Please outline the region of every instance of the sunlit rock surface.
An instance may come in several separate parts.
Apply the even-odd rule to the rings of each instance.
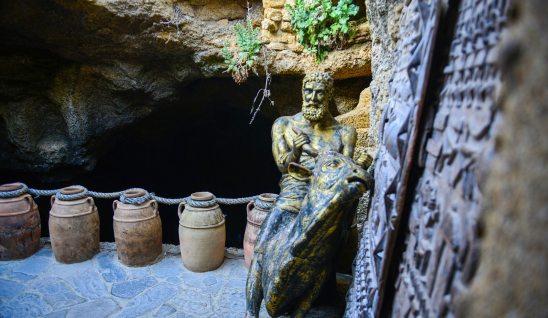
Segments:
[[[0,34],[2,41],[0,52],[0,162],[0,168],[18,169],[40,173],[58,170],[64,172],[92,170],[108,142],[122,129],[166,107],[187,107],[181,88],[198,79],[228,77],[224,70],[221,49],[225,43],[233,40],[233,25],[243,21],[248,13],[247,1],[204,0],[200,1],[143,1],[115,0],[71,1],[50,0],[42,1],[23,0],[2,2],[0,13]],[[365,21],[359,28],[359,40],[346,49],[332,52],[323,64],[316,65],[310,55],[285,47],[273,49],[266,59],[270,73],[276,76],[300,77],[309,70],[322,69],[332,71],[337,79],[369,78],[371,74],[369,28]],[[263,2],[249,1],[249,16],[258,27],[263,20]],[[345,111],[356,105],[357,95],[353,92],[350,99],[339,98]],[[281,101],[276,107],[283,112],[285,107],[295,107]],[[267,36],[264,39],[267,45],[278,40]],[[349,84],[340,85],[345,92]],[[251,99],[242,106],[249,107]],[[265,72],[259,67],[260,76]]]

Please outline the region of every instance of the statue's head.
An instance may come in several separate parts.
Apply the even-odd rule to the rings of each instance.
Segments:
[[[302,91],[303,95],[302,113],[305,118],[310,121],[319,121],[329,114],[329,104],[333,96],[333,79],[329,73],[321,72],[316,72],[314,73],[310,73],[305,76],[303,80],[303,87]]]

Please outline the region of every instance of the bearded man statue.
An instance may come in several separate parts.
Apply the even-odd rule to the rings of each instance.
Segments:
[[[308,73],[303,79],[302,92],[302,111],[292,116],[284,116],[277,119],[274,123],[272,129],[272,149],[274,158],[278,168],[282,174],[280,185],[281,190],[278,204],[282,204],[285,209],[297,213],[300,209],[305,193],[304,189],[307,185],[288,177],[288,168],[290,163],[295,162],[311,170],[315,166],[317,154],[321,151],[334,151],[353,158],[357,135],[355,128],[338,122],[329,111],[329,105],[333,98],[333,79],[327,72]],[[364,157],[360,156],[359,160]]]
[[[318,161],[322,162],[326,155],[330,158],[338,157],[357,173],[364,167],[371,158],[364,153],[359,155],[356,162],[352,162],[357,136],[355,128],[339,123],[329,111],[328,107],[333,97],[333,79],[328,73],[311,73],[304,76],[302,90],[302,111],[292,116],[279,117],[274,123],[272,129],[272,148],[275,161],[282,174],[280,185],[280,193],[271,211],[263,223],[255,245],[254,256],[248,276],[247,285],[247,316],[256,317],[263,297],[266,302],[266,307],[270,314],[275,316],[291,308],[284,308],[298,296],[300,300],[293,315],[300,317],[308,311],[314,301],[323,294],[331,300],[336,299],[335,272],[332,263],[333,252],[342,247],[346,239],[355,207],[351,207],[353,201],[339,202],[351,182],[342,175],[343,167],[330,162],[315,170]],[[288,254],[288,249],[294,248],[294,241],[299,241],[299,260],[293,255]],[[329,189],[321,193],[317,191],[310,198],[311,184]],[[287,284],[295,283],[299,288],[288,290],[283,287]],[[312,264],[310,260],[314,260],[317,266],[310,267],[293,264]],[[331,179],[322,177],[328,170],[332,172]],[[330,218],[337,213],[344,214],[345,218]],[[312,223],[317,231],[305,232]],[[276,270],[277,266],[283,266],[281,272]],[[301,290],[304,285],[311,287],[306,290]],[[340,187],[329,187],[335,184],[342,184]],[[319,270],[323,275],[315,276]]]

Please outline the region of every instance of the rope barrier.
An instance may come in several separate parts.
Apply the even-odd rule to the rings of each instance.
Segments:
[[[120,202],[127,204],[140,205],[150,200],[151,199],[151,195],[146,190],[139,188],[133,188],[126,190],[121,193],[119,198]]]
[[[171,199],[173,198],[168,198],[157,196],[153,193],[151,195],[152,199],[153,199],[160,203],[167,205],[178,205],[181,203],[186,202],[187,198],[179,198]]]
[[[255,196],[246,197],[240,198],[218,198],[216,199],[218,203],[225,205],[235,205],[246,204],[251,201],[253,201],[259,196],[257,195]]]
[[[15,184],[9,184],[4,186],[5,189],[0,189],[0,198],[13,198],[28,193],[28,188],[25,184],[21,183],[17,183]]]
[[[215,206],[217,204],[217,200],[215,196],[213,196],[212,199],[208,200],[195,200],[190,197],[185,198],[185,204],[189,205],[190,207],[199,208],[207,208]]]
[[[119,198],[122,192],[102,192],[88,191],[88,195],[95,198],[104,199],[112,199]]]
[[[29,188],[28,193],[36,197],[45,196],[50,196],[54,195],[59,191],[57,190],[45,190],[33,189]]]
[[[129,204],[141,204],[151,199],[153,199],[162,204],[169,205],[187,204],[193,207],[204,208],[209,207],[217,203],[223,205],[241,205],[253,201],[259,206],[266,208],[270,208],[272,206],[267,206],[257,199],[259,195],[237,198],[219,198],[213,197],[213,199],[205,201],[193,200],[190,196],[182,198],[171,198],[161,197],[140,188],[132,188],[127,190],[115,192],[100,192],[88,190],[84,187],[80,186],[72,186],[75,187],[81,187],[84,191],[70,194],[61,193],[61,189],[40,189],[28,188],[26,184],[21,183],[18,189],[12,190],[2,190],[0,187],[0,198],[11,198],[19,196],[23,194],[28,193],[35,197],[55,195],[57,199],[65,201],[75,200],[89,196],[94,198],[103,199],[114,199],[118,198],[121,202]],[[127,193],[132,191],[144,191],[144,194],[139,196],[128,196]]]
[[[63,188],[68,189],[72,190],[67,192],[69,193],[64,193],[63,189],[55,193],[55,195],[56,199],[64,201],[70,201],[82,199],[88,197],[88,191],[85,187],[79,186],[72,186],[74,187]]]
[[[257,198],[254,200],[254,204],[255,206],[264,210],[268,210],[271,209],[274,204],[273,202],[266,202],[261,200]]]

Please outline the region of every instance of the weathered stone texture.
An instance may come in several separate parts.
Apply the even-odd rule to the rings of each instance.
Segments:
[[[344,124],[350,125],[356,128],[358,136],[357,137],[356,149],[363,148],[369,149],[374,146],[369,143],[368,135],[369,131],[370,123],[369,117],[370,113],[371,95],[370,89],[366,87],[360,94],[358,102],[355,108],[336,117],[338,121]]]
[[[55,0],[39,1],[22,0],[2,2],[0,13],[0,34],[3,44],[0,54],[0,146],[0,168],[19,169],[42,173],[54,171],[70,172],[93,169],[100,154],[117,133],[128,125],[143,119],[165,106],[182,104],[181,89],[197,79],[225,77],[221,48],[234,38],[233,26],[248,17],[259,27],[263,18],[262,1],[257,1],[246,1],[199,0],[187,1],[155,1],[101,0],[68,2]],[[266,59],[270,74],[298,77],[311,70],[322,69],[332,72],[337,79],[370,76],[370,44],[367,25],[360,25],[360,40],[345,50],[334,52],[318,66],[310,55],[302,53],[288,29],[288,16],[283,7],[284,1],[268,1],[265,5],[265,20],[277,21],[284,30],[266,40],[267,46],[277,46],[281,50],[272,49]],[[277,108],[290,103],[277,103]],[[299,104],[298,100],[292,100],[291,104]]]
[[[404,0],[365,0],[367,11],[367,16],[371,29],[371,55],[372,81],[370,86],[372,97],[370,112],[370,128],[368,144],[374,145],[378,145],[378,135],[379,123],[384,106],[388,103],[388,88],[396,58],[395,51],[398,40],[399,21]],[[370,150],[373,156],[376,151],[376,146]]]
[[[460,306],[462,317],[547,317],[548,313],[546,302],[548,298],[548,207],[547,203],[548,155],[548,94],[545,86],[548,81],[548,38],[544,35],[548,27],[546,2],[540,0],[528,1],[516,1],[510,11],[509,32],[503,42],[500,57],[503,85],[500,91],[500,105],[503,119],[497,141],[496,155],[487,179],[484,208],[486,212],[483,221],[484,236],[481,248],[481,263],[471,291]]]
[[[294,1],[286,0],[263,0],[264,13],[261,25],[263,39],[271,51],[269,61],[273,68],[273,73],[285,74],[302,73],[311,70],[332,72],[335,79],[339,79],[371,75],[370,54],[371,43],[369,22],[363,20],[354,23],[356,33],[349,42],[350,46],[344,49],[331,52],[326,60],[320,63],[316,63],[313,56],[304,52],[303,46],[299,44],[291,27],[291,17],[285,8],[285,4],[294,4]]]
[[[306,72],[323,71],[332,73],[335,80],[362,77],[369,77],[371,74],[371,64],[369,58],[371,55],[371,47],[370,43],[363,43],[354,45],[344,50],[337,50],[330,53],[325,60],[320,63],[316,63],[313,56],[307,54],[295,52],[284,48],[283,43],[275,42],[270,42],[266,47],[270,49],[268,59],[271,70],[273,74],[286,75],[305,74]]]

